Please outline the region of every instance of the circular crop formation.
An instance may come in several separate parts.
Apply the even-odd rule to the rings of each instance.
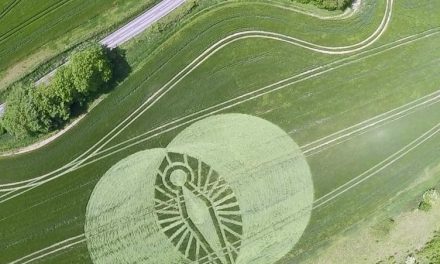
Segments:
[[[270,122],[251,116],[239,114],[224,114],[210,117],[195,123],[185,129],[163,149],[151,149],[137,153],[117,163],[104,175],[93,191],[87,208],[85,230],[89,252],[94,263],[215,263],[222,264],[245,263],[274,263],[290,251],[301,237],[309,221],[313,199],[313,187],[310,170],[300,149],[285,132]]]

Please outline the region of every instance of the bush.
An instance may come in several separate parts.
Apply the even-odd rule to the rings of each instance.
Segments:
[[[19,138],[29,135],[48,132],[50,128],[50,121],[42,113],[40,97],[36,93],[33,85],[19,84],[13,88],[7,99],[7,107],[4,115],[2,119],[2,123],[5,129],[11,134]]]
[[[433,206],[429,203],[425,201],[421,201],[419,204],[418,208],[420,208],[418,209],[426,212],[429,211],[432,207]]]
[[[36,90],[41,97],[41,106],[43,110],[50,118],[52,122],[55,126],[61,124],[70,118],[71,112],[71,107],[73,103],[77,93],[73,85],[72,78],[71,70],[67,67],[66,67],[59,70],[56,74],[51,84],[40,87]]]
[[[417,253],[419,259],[420,259],[424,260],[419,262],[422,263],[440,263],[440,233],[437,232],[432,240],[426,244],[424,248],[422,248],[420,252]]]
[[[422,197],[422,201],[419,204],[418,208],[421,210],[425,211],[429,211],[432,207],[440,198],[438,191],[435,189],[429,189],[424,193]]]

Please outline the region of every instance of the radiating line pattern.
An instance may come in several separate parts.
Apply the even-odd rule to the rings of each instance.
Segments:
[[[230,264],[236,263],[243,233],[242,218],[238,201],[228,184],[215,170],[205,163],[193,157],[184,154],[169,152],[163,160],[158,170],[155,185],[155,212],[157,220],[163,231],[173,245],[188,259],[197,263],[207,263]]]

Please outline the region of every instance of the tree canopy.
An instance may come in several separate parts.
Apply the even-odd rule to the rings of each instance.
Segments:
[[[71,70],[73,84],[78,92],[86,96],[97,91],[110,81],[112,74],[111,65],[104,49],[98,45],[94,45],[86,50],[85,50],[74,55],[71,60],[69,66]]]
[[[17,137],[22,137],[31,134],[45,133],[49,130],[50,122],[42,113],[40,105],[41,101],[41,97],[36,93],[34,87],[30,85],[19,84],[14,87],[7,99],[7,107],[4,115],[2,119],[2,125],[9,133]]]

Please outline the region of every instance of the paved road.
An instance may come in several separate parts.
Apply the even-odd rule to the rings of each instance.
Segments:
[[[124,43],[142,32],[149,27],[154,23],[184,3],[187,0],[163,0],[163,1],[130,22],[124,26],[99,42],[104,45],[113,48]]]
[[[157,21],[171,12],[184,3],[187,0],[163,0],[158,4],[145,12],[130,22],[100,41],[101,44],[105,45],[110,48],[116,47],[124,43],[138,35],[148,28]],[[56,69],[51,72],[36,82],[37,85],[45,82],[55,75]],[[5,106],[4,104],[0,104],[0,118],[4,112]]]

